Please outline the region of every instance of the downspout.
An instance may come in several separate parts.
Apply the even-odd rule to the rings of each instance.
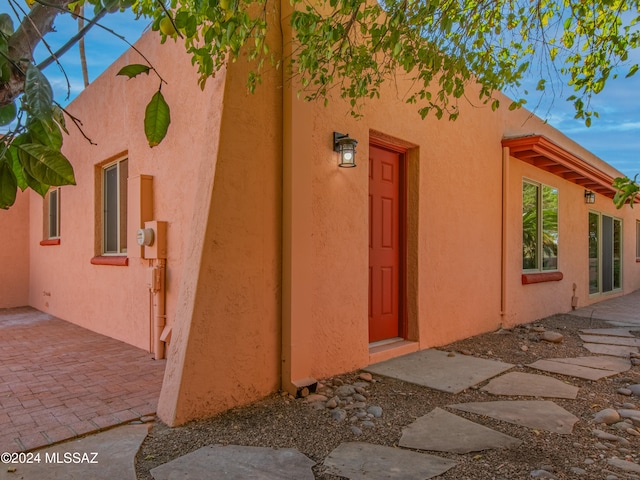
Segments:
[[[502,220],[501,259],[501,305],[500,310],[501,322],[501,326],[505,328],[505,322],[507,315],[507,259],[508,230],[507,226],[508,218],[508,196],[510,147],[503,147],[502,152]]]

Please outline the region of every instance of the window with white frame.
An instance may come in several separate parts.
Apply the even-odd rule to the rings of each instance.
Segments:
[[[60,238],[60,187],[53,187],[45,197],[44,202],[43,221],[44,219],[43,237],[46,239],[56,239]]]
[[[124,158],[106,165],[102,167],[102,255],[120,255],[127,253],[127,193],[128,159]]]
[[[523,237],[522,266],[523,270],[531,272],[540,271],[552,271],[558,269],[558,189],[528,180],[524,180],[522,190],[522,225]]]

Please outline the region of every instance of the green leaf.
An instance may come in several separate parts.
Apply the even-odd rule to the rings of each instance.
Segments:
[[[67,158],[59,151],[46,146],[32,143],[27,143],[17,147],[26,155],[21,157],[26,173],[42,184],[59,186],[62,185],[75,185],[75,180],[73,168]]]
[[[28,130],[31,136],[32,142],[44,145],[58,151],[61,149],[63,141],[62,135],[58,126],[54,121],[43,121],[39,119],[34,119],[28,123]]]
[[[143,73],[148,74],[151,69],[151,67],[145,65],[139,64],[131,64],[122,68],[116,75],[122,76],[126,76],[129,78],[133,78]]]
[[[28,186],[30,188],[40,195],[40,196],[44,198],[49,190],[51,186],[39,182],[30,175],[28,173],[24,172],[25,179]]]
[[[18,183],[18,187],[23,191],[27,189],[28,185],[25,172],[20,159],[20,151],[18,150],[18,146],[25,143],[30,143],[30,136],[25,133],[15,138],[9,147],[8,152],[12,169]]]
[[[1,56],[0,57],[0,82],[7,82],[10,80],[11,76],[11,68],[10,63],[5,57]]]
[[[157,91],[153,96],[146,108],[144,123],[145,134],[149,143],[150,148],[156,146],[165,138],[170,122],[170,109],[161,92]]]
[[[0,126],[5,126],[11,123],[16,118],[17,114],[17,108],[15,102],[10,103],[4,106],[0,107]]]
[[[0,208],[7,209],[15,202],[17,191],[17,180],[8,161],[0,160]]]
[[[627,75],[626,74],[626,78],[628,78],[632,76],[638,71],[639,66],[638,64],[634,64],[630,69]]]
[[[66,127],[66,124],[63,110],[59,107],[56,104],[53,108],[53,119],[58,125],[65,133],[69,134],[69,132]]]
[[[14,33],[14,28],[13,21],[10,15],[6,13],[2,13],[0,16],[0,33],[8,37]]]
[[[38,118],[47,119],[51,118],[52,112],[53,92],[49,82],[36,66],[30,63],[26,73],[23,103],[24,103],[28,112],[33,116]]]

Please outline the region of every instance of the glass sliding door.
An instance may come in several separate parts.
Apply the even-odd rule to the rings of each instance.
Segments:
[[[613,219],[613,247],[612,252],[613,260],[612,264],[613,286],[614,290],[622,288],[622,221],[619,219]]]
[[[610,292],[622,288],[622,220],[594,212],[589,212],[589,293],[593,294]]]
[[[599,266],[600,262],[599,251],[600,251],[599,244],[599,215],[590,211],[589,216],[589,294],[600,293],[600,273]]]

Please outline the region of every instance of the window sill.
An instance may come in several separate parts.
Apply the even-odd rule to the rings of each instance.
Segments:
[[[96,256],[91,259],[91,264],[96,265],[101,265],[122,266],[128,266],[128,257],[124,256]]]
[[[48,239],[40,241],[40,245],[43,246],[47,246],[60,245],[61,242],[59,238],[55,239]]]
[[[522,274],[522,284],[524,285],[538,283],[550,282],[555,281],[559,281],[563,279],[563,273],[558,271],[559,272],[552,272],[532,273]]]

